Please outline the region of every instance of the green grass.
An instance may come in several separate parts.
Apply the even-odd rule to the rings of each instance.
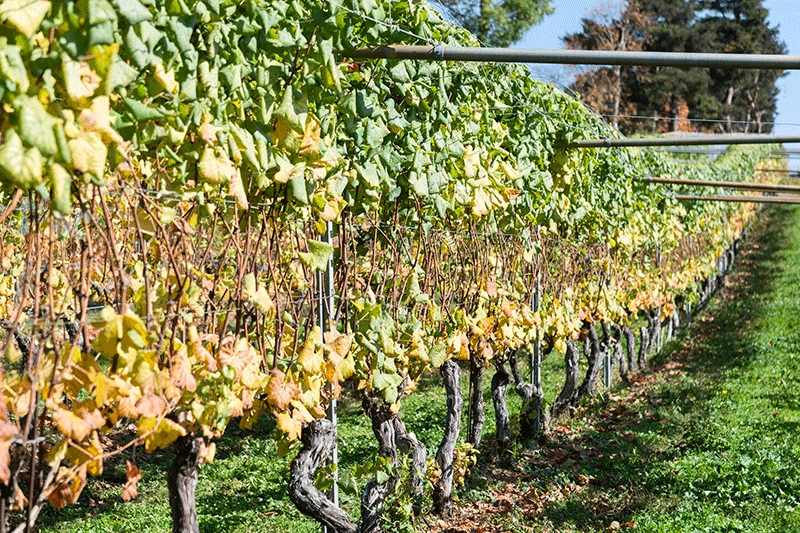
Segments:
[[[800,532],[800,370],[800,210],[780,209],[768,211],[750,244],[754,246],[737,264],[728,287],[650,366],[654,371],[642,386],[630,391],[619,385],[592,400],[537,449],[521,451],[511,469],[493,462],[489,452],[482,457],[479,473],[459,496],[466,510],[506,492],[516,497],[534,489],[548,496],[538,501],[517,501],[509,512],[488,511],[481,519],[499,531],[605,532],[615,521],[625,530],[640,533],[716,532]],[[200,531],[229,533],[316,532],[319,526],[298,514],[286,496],[287,460],[276,458],[272,423],[265,418],[251,433],[232,426],[218,445],[217,461],[202,467],[197,496]],[[172,455],[167,451],[136,457],[144,473],[137,500],[123,504],[118,497],[124,477],[124,461],[110,465],[102,477],[91,482],[75,506],[59,511],[48,510],[40,520],[41,532],[163,532],[171,530],[165,476]],[[401,414],[407,426],[434,453],[442,434],[444,398],[438,376],[429,376],[404,403]],[[359,402],[346,395],[340,405],[341,469],[374,457],[376,449],[368,421],[361,415]],[[557,394],[563,381],[563,358],[555,352],[545,361],[543,379],[549,400]],[[485,442],[490,450],[494,424],[490,398],[487,394]],[[343,506],[355,517],[357,502],[345,497]],[[519,400],[509,388],[512,414],[518,412]]]

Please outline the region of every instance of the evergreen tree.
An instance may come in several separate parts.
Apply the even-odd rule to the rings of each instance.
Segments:
[[[443,6],[448,13],[460,24],[475,35],[482,43],[488,46],[506,47],[512,43],[519,40],[527,29],[541,21],[544,16],[553,12],[550,0],[437,0],[433,3]]]
[[[573,87],[588,103],[609,114],[618,114],[610,104],[614,98],[603,100],[596,95],[620,95],[621,107],[625,114],[653,116],[653,121],[619,122],[619,127],[626,133],[651,129],[659,131],[693,130],[727,132],[741,131],[770,132],[775,113],[777,92],[776,81],[784,72],[771,70],[713,69],[659,67],[655,68],[622,69],[617,77],[608,69],[598,69],[589,75],[579,75]],[[786,48],[779,38],[778,29],[767,24],[768,12],[759,0],[650,0],[641,8],[648,23],[639,27],[638,48],[611,48],[596,38],[610,27],[625,26],[625,14],[633,8],[640,9],[638,4],[630,4],[613,20],[603,23],[584,20],[583,32],[565,37],[568,47],[592,49],[642,49],[650,51],[701,52],[785,54]]]

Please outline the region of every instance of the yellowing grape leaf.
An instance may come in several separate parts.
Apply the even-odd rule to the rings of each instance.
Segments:
[[[213,184],[225,184],[229,182],[235,174],[235,170],[232,163],[226,153],[221,148],[214,148],[207,146],[204,150],[197,165],[198,172],[201,178]]]
[[[156,418],[142,418],[138,424],[138,435],[145,437],[145,446],[148,453],[160,448],[166,447],[180,437],[186,435],[186,430],[181,426],[175,422],[166,418],[160,420]]]
[[[302,430],[302,426],[303,420],[295,418],[290,414],[285,411],[276,415],[277,428],[287,436],[288,440],[292,441],[297,439],[300,437]]]
[[[306,339],[298,357],[297,362],[307,374],[314,375],[320,373],[323,361],[323,353],[321,349],[316,346],[320,336],[319,327],[314,327]]]
[[[304,162],[293,164],[287,159],[281,156],[277,156],[276,159],[278,163],[278,169],[273,177],[274,181],[278,183],[286,183],[295,178],[302,176],[305,170],[306,166]]]
[[[167,404],[165,399],[160,396],[154,394],[150,394],[142,397],[138,400],[135,407],[140,416],[156,418],[166,413],[167,409]]]
[[[101,413],[97,410],[88,411],[84,408],[79,408],[77,413],[67,409],[57,408],[52,415],[52,419],[58,429],[61,433],[77,442],[83,441],[89,435],[92,430],[100,427],[104,424],[105,420]]]
[[[94,131],[91,131],[69,141],[68,145],[72,162],[73,170],[84,173],[90,173],[98,179],[102,178],[104,174],[108,150],[99,133]]]
[[[317,155],[319,154],[319,149],[320,135],[321,131],[319,122],[309,114],[304,129],[304,134],[300,145],[299,154],[307,157]]]
[[[62,467],[59,472],[57,484],[53,487],[47,498],[50,504],[56,509],[60,509],[64,507],[75,503],[86,484],[86,467],[81,468],[77,472],[73,472],[69,469]]]
[[[265,389],[266,397],[269,404],[274,408],[281,411],[287,409],[291,401],[300,397],[301,393],[300,388],[292,381],[286,381],[284,373],[277,369],[273,369]]]
[[[174,70],[165,71],[163,64],[159,62],[154,65],[155,73],[154,78],[168,93],[173,94],[177,92],[180,86],[178,82],[175,79],[175,74]]]
[[[334,250],[330,244],[321,241],[309,240],[307,243],[309,251],[308,253],[301,252],[298,254],[302,263],[309,268],[323,271],[327,268],[328,262],[332,255]]]
[[[121,497],[123,501],[129,501],[135,498],[138,494],[138,490],[137,485],[142,476],[139,468],[135,464],[128,460],[126,460],[126,477],[127,479],[122,492]]]
[[[51,6],[51,2],[46,0],[4,0],[0,5],[0,20],[4,20],[13,26],[28,38],[34,35],[38,29]]]
[[[7,414],[3,413],[4,421],[0,422],[0,483],[8,484],[11,475],[10,466],[11,459],[10,454],[10,449],[13,437],[19,432],[16,425],[9,422]]]

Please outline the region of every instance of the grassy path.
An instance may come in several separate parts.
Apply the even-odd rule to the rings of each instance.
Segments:
[[[577,416],[554,427],[546,443],[538,449],[521,453],[512,467],[481,461],[472,485],[461,492],[457,515],[445,523],[428,518],[417,526],[419,531],[464,532],[592,532],[625,531],[648,533],[699,532],[800,532],[800,326],[800,210],[771,209],[758,226],[722,291],[709,306],[631,388],[619,387],[588,404]],[[202,468],[197,497],[201,531],[211,533],[308,533],[320,531],[314,523],[300,516],[286,497],[287,460],[276,460],[271,423],[266,419],[253,433],[231,428],[219,444],[216,462]],[[57,512],[49,509],[41,519],[42,532],[166,532],[171,530],[164,474],[171,459],[170,450],[131,458],[143,467],[139,498],[129,504],[119,501],[120,486],[124,481],[124,461],[109,465],[102,477],[89,484],[77,505]],[[404,422],[434,451],[440,437],[445,402],[437,379],[431,378],[403,407]],[[368,423],[359,413],[358,402],[343,402],[341,414],[341,452],[344,465],[373,458],[375,446]],[[557,388],[563,375],[558,361],[547,361],[553,373],[544,380]],[[488,405],[485,445],[490,450],[493,416]]]
[[[722,290],[698,319],[651,366],[652,372],[639,378],[636,388],[617,389],[553,431],[550,442],[539,451],[526,453],[514,471],[485,467],[497,478],[508,476],[510,483],[486,485],[491,497],[488,503],[476,501],[464,506],[462,517],[438,528],[451,531],[531,531],[535,532],[624,531],[647,533],[699,532],[800,532],[800,250],[800,211],[788,209],[771,210],[761,221]]]

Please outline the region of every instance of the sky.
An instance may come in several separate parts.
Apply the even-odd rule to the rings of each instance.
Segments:
[[[601,3],[597,0],[550,0],[554,8],[554,13],[544,18],[541,23],[531,28],[526,34],[514,47],[540,49],[564,49],[562,37],[581,30],[581,18],[585,17],[590,9]],[[779,93],[778,100],[776,122],[783,123],[774,125],[773,133],[783,135],[800,135],[800,72],[793,71],[778,81]],[[789,55],[800,55],[800,25],[797,20],[800,15],[800,0],[765,0],[764,5],[770,12],[768,20],[771,26],[778,26],[781,39],[786,43]],[[554,66],[532,66],[534,78],[551,82],[560,87],[569,85],[571,72],[575,72],[576,67]],[[800,148],[800,143],[791,148]]]

